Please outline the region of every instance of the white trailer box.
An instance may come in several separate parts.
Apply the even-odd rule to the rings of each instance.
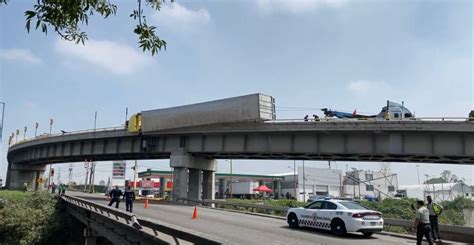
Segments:
[[[252,194],[254,193],[253,189],[257,187],[258,187],[258,182],[251,181],[249,182],[237,182],[231,183],[232,189],[232,194],[235,195],[245,195]]]
[[[207,102],[169,108],[146,111],[142,111],[142,132],[150,132],[176,128],[180,128],[213,124],[243,122],[260,122],[275,119],[275,111],[274,100],[271,96],[260,94],[252,94],[248,95],[218,100]]]

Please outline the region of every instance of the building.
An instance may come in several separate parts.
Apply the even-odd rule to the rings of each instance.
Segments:
[[[387,197],[394,197],[398,188],[398,181],[397,174],[391,173],[386,173],[378,171],[362,170],[355,169],[352,171],[348,171],[344,177],[343,188],[344,197],[357,199],[372,198],[377,198],[380,200]]]
[[[221,199],[231,197],[242,197],[240,196],[248,197],[248,195],[253,194],[248,192],[242,193],[240,188],[236,189],[236,192],[233,191],[232,186],[240,186],[239,183],[251,183],[256,186],[265,185],[274,191],[270,194],[275,197],[281,197],[281,190],[278,183],[284,178],[278,175],[264,175],[228,173],[218,173],[215,174],[215,199]],[[172,187],[173,171],[164,171],[147,169],[149,170],[138,173],[139,183],[143,182],[149,184],[144,188],[163,198],[171,193]],[[166,188],[160,188],[160,186],[166,186]],[[164,184],[160,185],[162,181]]]
[[[286,193],[300,201],[306,201],[312,196],[328,196],[341,197],[342,181],[343,179],[341,170],[321,168],[303,167],[299,166],[296,172],[281,174],[277,175],[284,178],[281,181],[281,186],[282,194],[286,196]]]
[[[248,174],[215,173],[215,183],[216,199],[221,199],[231,197],[248,197],[253,194],[243,190],[249,188],[240,188],[243,186],[257,186],[264,185],[272,189],[272,193],[267,194],[274,198],[285,198],[287,195],[300,201],[306,200],[310,197],[315,195],[322,196],[332,196],[339,197],[341,196],[343,176],[341,170],[309,167],[304,168],[300,166],[296,172],[264,175]],[[160,196],[164,197],[170,194],[172,186],[172,171],[161,171],[148,169],[147,171],[138,173],[139,180],[147,183],[148,189]],[[168,188],[160,188],[159,186],[166,186]],[[231,187],[236,188],[235,192]],[[165,183],[163,185],[159,182]]]
[[[458,197],[462,197],[469,198],[474,200],[474,189],[470,186],[463,183],[440,183],[438,184],[430,184],[414,185],[400,186],[397,191],[397,197],[407,197],[420,199],[425,200],[427,196],[431,196],[435,202],[448,201],[453,200]]]

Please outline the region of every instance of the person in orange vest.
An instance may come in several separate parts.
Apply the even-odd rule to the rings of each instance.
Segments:
[[[125,200],[126,204],[126,211],[132,213],[133,203],[135,199],[135,195],[133,191],[133,189],[132,191],[129,185],[125,191],[123,198]]]
[[[109,194],[111,198],[110,202],[109,202],[108,206],[112,206],[113,203],[116,203],[116,208],[119,208],[119,205],[121,197],[123,194],[121,190],[120,190],[118,186],[115,186],[115,189],[111,190]]]

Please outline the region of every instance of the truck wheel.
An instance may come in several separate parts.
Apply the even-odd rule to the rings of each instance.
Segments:
[[[338,236],[342,236],[346,234],[346,230],[345,225],[343,221],[339,219],[336,219],[331,222],[331,231],[334,235]]]
[[[296,215],[297,214],[292,213],[288,216],[287,221],[290,228],[297,228],[299,227],[298,223],[298,219]]]

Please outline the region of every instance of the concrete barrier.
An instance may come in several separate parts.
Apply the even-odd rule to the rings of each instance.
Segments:
[[[197,244],[209,244],[213,245],[220,244],[225,244],[224,240],[202,233],[194,231],[148,218],[138,218],[132,214],[91,201],[76,197],[65,195],[60,197],[65,204],[66,210],[79,220],[89,226],[98,233],[103,235],[105,237],[114,244],[134,244],[137,242],[140,244],[167,244],[174,243],[179,244],[183,242],[187,242]],[[110,227],[116,235],[110,232]],[[136,228],[141,225],[141,229]]]

